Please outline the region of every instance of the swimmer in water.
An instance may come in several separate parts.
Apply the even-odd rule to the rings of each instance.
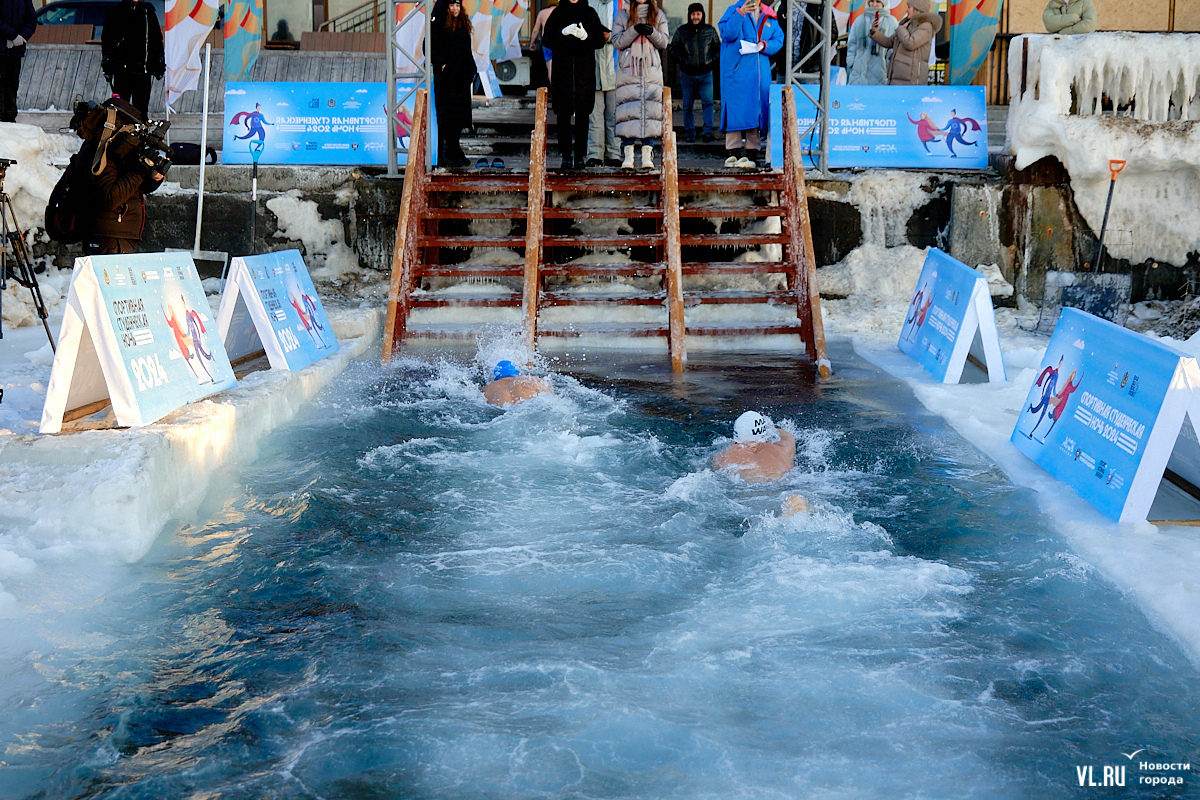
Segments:
[[[496,365],[493,372],[493,381],[483,387],[482,391],[487,402],[492,405],[503,407],[521,402],[543,393],[553,394],[552,389],[545,380],[535,376],[521,374],[519,370],[511,361],[503,360]]]
[[[714,470],[730,470],[746,481],[755,482],[778,480],[794,467],[796,445],[794,437],[786,431],[779,431],[770,420],[757,412],[747,411],[737,419],[734,426],[734,443],[713,458]]]

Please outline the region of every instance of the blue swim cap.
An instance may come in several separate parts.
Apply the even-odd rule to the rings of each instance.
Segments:
[[[505,360],[501,360],[495,367],[493,373],[493,380],[498,380],[509,377],[515,377],[521,375],[518,369],[511,361]]]

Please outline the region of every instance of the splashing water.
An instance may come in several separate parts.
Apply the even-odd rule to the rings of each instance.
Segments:
[[[339,797],[864,797],[985,798],[1070,796],[1078,764],[1106,764],[1141,746],[1157,761],[1189,761],[1196,750],[1197,671],[1049,530],[1028,496],[918,408],[903,386],[885,381],[841,352],[836,380],[815,387],[810,367],[789,357],[705,356],[678,381],[662,366],[594,356],[548,377],[555,391],[503,412],[485,405],[477,389],[497,354],[513,357],[515,341],[487,340],[478,356],[427,364],[405,359],[389,370],[363,364],[210,496],[199,520],[166,533],[138,565],[64,565],[62,584],[10,586],[29,611],[18,646],[3,650],[5,718],[0,723],[0,797]],[[707,468],[738,413],[757,407],[798,436],[797,468],[780,482],[749,485]],[[810,498],[813,513],[782,519],[780,502],[794,492]]]

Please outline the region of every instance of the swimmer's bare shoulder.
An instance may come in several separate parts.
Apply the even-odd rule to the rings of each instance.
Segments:
[[[547,381],[535,376],[521,375],[513,377],[507,377],[492,382],[483,387],[482,391],[487,402],[492,405],[502,407],[518,403],[543,393],[554,394]]]
[[[790,471],[794,465],[796,446],[795,438],[788,431],[778,430],[780,439],[776,442],[746,442],[732,444],[713,458],[713,466],[715,470],[733,470],[745,481],[767,481],[780,479]]]

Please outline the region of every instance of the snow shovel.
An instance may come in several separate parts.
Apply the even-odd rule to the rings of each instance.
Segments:
[[[1117,176],[1123,169],[1126,165],[1127,161],[1114,159],[1109,162],[1111,178],[1101,229],[1096,252],[1093,262],[1095,270],[1099,272],[1107,223]]]

